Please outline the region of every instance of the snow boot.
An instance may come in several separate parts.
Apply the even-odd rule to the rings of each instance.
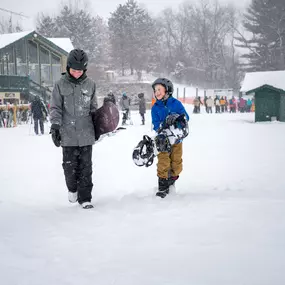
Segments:
[[[173,176],[168,179],[169,191],[171,193],[176,193],[176,189],[175,184],[176,180],[178,180],[179,176]]]
[[[161,178],[159,176],[158,183],[159,187],[158,188],[158,193],[157,191],[156,196],[160,197],[161,198],[165,198],[169,192],[169,179]]]
[[[177,181],[179,177],[180,176],[173,176],[168,179],[169,185],[169,187],[172,186],[176,187],[175,186],[176,179]]]
[[[84,203],[80,204],[83,209],[91,209],[95,207],[90,203],[92,202],[82,202]]]
[[[70,192],[69,190],[68,195],[68,199],[70,203],[76,203],[78,199],[78,193],[76,192]]]

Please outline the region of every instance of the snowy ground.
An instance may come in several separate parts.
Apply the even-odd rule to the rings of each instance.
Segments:
[[[285,123],[253,123],[253,114],[228,114],[214,115],[201,114],[191,116],[191,133],[184,143],[184,171],[177,184],[178,192],[161,201],[153,196],[157,182],[155,164],[149,168],[140,168],[134,165],[131,158],[132,150],[144,134],[150,131],[149,114],[146,126],[139,126],[140,120],[137,114],[133,116],[135,125],[111,137],[106,138],[94,146],[94,209],[88,211],[68,203],[61,163],[61,149],[54,147],[48,135],[37,137],[29,134],[29,126],[21,126],[15,129],[0,129],[1,162],[0,167],[0,285],[76,285],[80,284],[121,285],[285,285],[285,190],[284,167]]]

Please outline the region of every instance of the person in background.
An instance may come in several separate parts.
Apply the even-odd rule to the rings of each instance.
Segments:
[[[211,96],[210,96],[207,98],[206,105],[207,103],[208,113],[212,113],[212,109],[214,105],[214,102]]]
[[[140,93],[138,94],[139,102],[139,112],[141,116],[142,120],[142,125],[145,125],[145,120],[146,106],[146,102],[144,97],[144,93]]]
[[[125,125],[128,118],[129,118],[130,114],[129,115],[130,109],[130,99],[127,95],[126,92],[123,92],[122,97],[120,101],[120,105],[123,112],[122,126],[123,125]]]
[[[111,90],[104,99],[104,101],[109,101],[116,105],[116,100],[115,96]]]
[[[31,112],[33,116],[34,122],[34,131],[37,136],[39,134],[38,125],[40,125],[40,129],[42,136],[44,133],[44,121],[46,118],[48,114],[47,109],[44,104],[44,103],[40,98],[39,96],[35,96],[34,100],[31,103]]]
[[[217,94],[214,100],[215,109],[215,113],[220,113],[220,100],[218,95]]]

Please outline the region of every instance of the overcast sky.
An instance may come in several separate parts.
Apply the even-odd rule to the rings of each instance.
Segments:
[[[30,18],[27,19],[13,16],[13,21],[15,22],[19,21],[25,30],[30,30],[35,28],[35,18],[39,12],[46,12],[50,14],[56,14],[59,9],[61,2],[65,2],[67,1],[55,0],[9,0],[5,1],[1,0],[0,3],[0,8],[11,10],[18,13],[22,13]],[[107,18],[109,17],[110,13],[114,11],[119,4],[123,4],[127,1],[121,0],[88,0],[95,14],[97,14],[102,17]],[[147,9],[153,14],[157,14],[158,13],[165,8],[170,7],[177,7],[180,3],[185,1],[173,0],[140,0],[139,3],[144,4]],[[240,7],[244,8],[252,0],[220,0],[220,2],[230,3],[234,3]],[[0,16],[1,18],[5,17],[7,20],[8,13],[0,12]],[[190,0],[190,2],[195,2],[195,0]]]

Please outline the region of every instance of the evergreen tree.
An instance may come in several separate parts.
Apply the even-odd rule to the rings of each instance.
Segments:
[[[155,27],[153,19],[148,14],[145,10],[139,7],[136,1],[132,0],[128,0],[125,5],[119,5],[115,12],[111,14],[109,21],[109,27],[112,49],[112,55],[115,65],[120,67],[123,76],[126,68],[130,68],[132,75],[135,69],[140,76],[142,69],[148,69],[152,58],[153,58],[155,47]]]
[[[93,16],[89,13],[87,8],[80,5],[76,2],[77,5],[72,5],[72,3],[64,4],[61,9],[58,15],[54,17],[42,14],[38,17],[37,24],[37,31],[44,36],[49,37],[66,37],[70,38],[72,43],[75,48],[81,48],[86,51],[91,62],[102,64],[106,61],[106,54],[108,50],[108,29],[102,18]]]
[[[238,46],[249,49],[249,53],[242,56],[248,60],[246,67],[247,69],[253,71],[276,70],[285,68],[284,56],[285,52],[285,1],[281,0],[252,0],[252,1],[244,16],[243,26],[251,35],[249,39],[241,36],[236,38],[239,42]]]
[[[53,18],[48,15],[41,13],[37,18],[36,28],[37,32],[43,36],[48,37],[54,37],[60,34],[58,29],[57,24],[54,18]]]

